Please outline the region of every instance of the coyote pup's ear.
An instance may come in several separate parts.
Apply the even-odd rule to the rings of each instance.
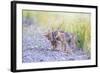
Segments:
[[[49,32],[45,33],[44,35],[49,41],[51,37],[50,35],[52,34]]]

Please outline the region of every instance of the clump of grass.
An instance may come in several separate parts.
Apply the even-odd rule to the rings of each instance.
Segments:
[[[76,34],[78,39],[77,44],[78,48],[80,48],[85,51],[89,53],[90,53],[91,49],[90,43],[91,45],[90,41],[91,43],[91,34],[90,30],[91,32],[90,25],[88,24],[83,24],[85,23],[81,24],[77,24],[73,25],[75,24],[71,25],[67,25],[63,23],[61,24],[59,24],[59,26],[56,27],[59,27],[60,25],[60,27],[59,31],[60,30],[67,32],[73,33]],[[56,28],[55,27],[55,29],[56,29]]]
[[[88,45],[90,42],[90,37],[91,39],[90,34],[90,29],[88,25],[82,24],[84,25],[82,25],[79,27],[78,27],[76,32],[78,36],[79,42],[78,44],[79,48],[83,48],[83,50],[86,50],[87,48],[87,52],[90,48],[90,46]]]

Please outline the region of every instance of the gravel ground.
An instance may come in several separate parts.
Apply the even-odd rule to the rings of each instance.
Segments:
[[[73,51],[70,53],[66,53],[59,51],[55,50],[51,50],[51,48],[52,48],[50,43],[47,38],[40,34],[36,32],[36,34],[34,31],[34,36],[32,35],[26,34],[28,33],[23,33],[23,50],[22,59],[23,63],[39,62],[46,62],[50,61],[48,62],[53,61],[65,61],[80,60],[86,60],[91,58],[84,52],[80,49],[76,48],[78,49],[71,50]]]

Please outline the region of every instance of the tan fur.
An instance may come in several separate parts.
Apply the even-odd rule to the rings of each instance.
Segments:
[[[59,47],[60,49],[60,51],[66,52],[67,51],[66,48],[67,43],[66,40],[65,33],[59,32],[61,31],[56,31],[57,35],[56,33],[56,36],[54,36],[55,38],[52,42],[52,36],[53,38],[52,33],[53,32],[49,32],[45,35],[48,39],[48,41],[49,39],[51,43],[53,48],[51,49],[55,50],[59,50],[55,48],[57,48],[58,41],[60,43],[61,47]]]
[[[57,38],[59,39],[56,41],[60,41],[61,43],[61,51],[62,51],[66,52],[67,50],[66,49],[66,45],[67,45],[65,33],[59,32],[58,30],[58,33],[56,37]]]

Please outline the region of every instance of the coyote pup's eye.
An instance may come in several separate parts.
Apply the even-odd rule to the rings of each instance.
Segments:
[[[56,39],[57,40],[59,40],[58,36]]]

